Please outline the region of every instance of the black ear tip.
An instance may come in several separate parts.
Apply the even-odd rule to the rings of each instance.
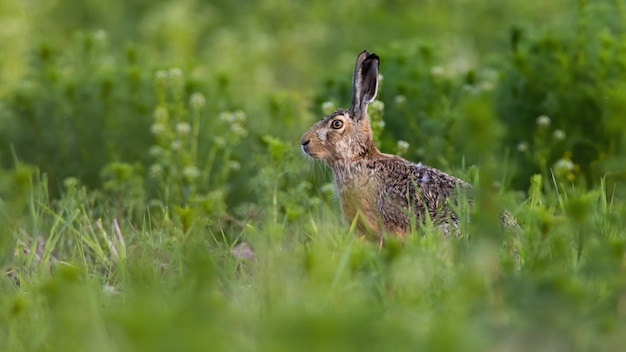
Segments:
[[[365,59],[374,59],[379,60],[379,56],[377,54],[369,52],[367,49],[366,49],[359,53],[358,57],[362,57],[361,56],[365,57]]]
[[[380,59],[379,56],[373,53],[371,53],[363,60],[362,65],[363,69],[367,69],[373,65],[376,65],[374,66],[378,67],[380,63]]]
[[[366,60],[373,60],[380,61],[380,59],[378,55],[374,53],[370,53],[366,58]]]

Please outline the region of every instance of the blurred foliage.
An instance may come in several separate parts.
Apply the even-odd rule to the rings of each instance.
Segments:
[[[0,351],[272,350],[617,350],[623,347],[626,237],[624,231],[626,96],[626,8],[621,0],[491,1],[278,1],[111,1],[107,2],[55,0],[42,2],[4,0],[0,2],[0,200]],[[381,150],[441,168],[476,185],[473,210],[459,209],[468,238],[444,241],[428,224],[403,240],[388,238],[383,247],[354,238],[350,224],[343,223],[328,168],[301,155],[298,138],[314,121],[350,103],[352,66],[357,53],[365,48],[380,55],[382,80],[378,100],[369,106],[375,138]],[[507,207],[523,227],[515,236],[497,226],[500,208]],[[254,249],[253,258],[244,256],[243,241]]]
[[[149,113],[154,99],[151,93],[150,71],[142,70],[135,50],[129,47],[123,58],[114,58],[107,53],[105,32],[77,33],[76,39],[69,52],[43,42],[35,49],[31,58],[32,65],[27,76],[3,100],[2,123],[0,134],[4,150],[13,149],[18,159],[35,166],[48,173],[51,181],[55,183],[51,189],[55,193],[65,177],[79,177],[90,186],[97,186],[101,169],[110,161],[146,162],[146,142],[150,140],[149,129]],[[5,168],[12,165],[14,156],[8,153],[1,153],[0,160]]]
[[[626,165],[623,155],[626,130],[624,84],[626,77],[626,16],[623,3],[605,4],[581,1],[578,6],[580,14],[570,30],[549,31],[538,35],[529,35],[527,30],[517,27],[512,28],[510,33],[511,51],[506,60],[495,98],[498,115],[507,126],[506,145],[511,149],[520,151],[514,159],[518,166],[516,180],[518,185],[524,184],[533,173],[540,172],[547,177],[550,168],[558,170],[558,159],[569,161],[580,170],[570,170],[572,180],[575,171],[580,171],[587,185],[595,184],[601,176],[609,173],[623,181],[626,169],[618,164]]]

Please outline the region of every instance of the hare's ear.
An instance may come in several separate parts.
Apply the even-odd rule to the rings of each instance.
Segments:
[[[366,49],[358,55],[355,65],[353,77],[353,88],[352,105],[350,110],[354,112],[354,119],[359,120],[364,116],[365,116],[367,105],[373,101],[377,95],[379,68],[379,57],[375,54],[369,53]]]

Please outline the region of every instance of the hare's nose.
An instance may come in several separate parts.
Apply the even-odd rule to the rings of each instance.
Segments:
[[[310,142],[310,138],[309,140],[303,141],[305,140],[301,141],[301,150],[306,154],[308,154],[308,150],[307,146]]]

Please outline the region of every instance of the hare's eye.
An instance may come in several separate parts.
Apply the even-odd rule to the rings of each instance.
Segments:
[[[343,121],[339,120],[333,120],[331,124],[332,128],[337,129],[339,129],[343,127]]]

